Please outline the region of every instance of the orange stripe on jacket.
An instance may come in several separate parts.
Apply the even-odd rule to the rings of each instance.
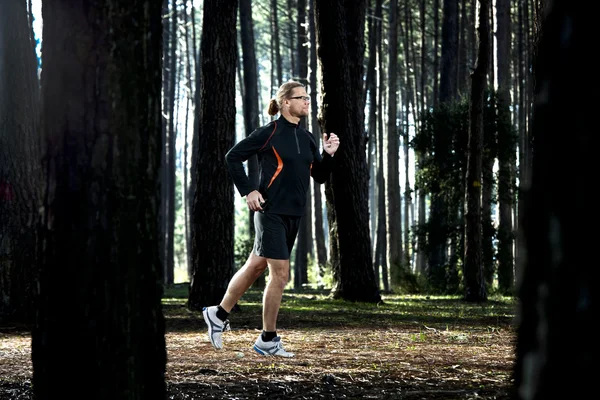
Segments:
[[[274,128],[272,132],[267,140],[259,150],[260,151],[266,146],[275,132],[277,128],[277,123],[278,122],[274,121]]]
[[[273,150],[278,162],[278,165],[276,171],[271,179],[269,184],[267,188],[269,188],[273,182],[280,173],[283,167],[283,162],[279,155],[274,147],[272,147]]]

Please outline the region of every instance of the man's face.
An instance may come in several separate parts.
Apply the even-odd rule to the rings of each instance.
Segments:
[[[310,100],[305,100],[305,98],[309,98],[304,87],[297,87],[292,90],[292,94],[290,96],[286,101],[288,102],[290,115],[294,116],[299,118],[304,117],[309,115],[310,107]]]

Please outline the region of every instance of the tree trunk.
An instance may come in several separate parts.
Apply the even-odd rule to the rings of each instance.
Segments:
[[[317,73],[318,65],[317,65],[315,20],[314,15],[314,1],[309,1],[309,13],[308,22],[310,38],[310,70],[309,81],[311,101],[311,107],[310,126],[316,142],[319,146],[322,136],[317,115],[318,111],[318,100]],[[314,247],[316,250],[316,265],[318,265],[318,273],[320,279],[326,274],[327,254],[325,239],[325,232],[323,224],[323,210],[321,190],[321,184],[313,180],[313,196],[314,232]]]
[[[387,125],[387,177],[386,181],[387,205],[387,226],[390,274],[391,282],[394,287],[398,287],[402,285],[405,274],[405,268],[402,250],[402,221],[401,208],[402,204],[400,182],[399,162],[400,136],[397,124],[397,111],[398,33],[398,0],[391,0],[389,10],[388,63],[389,67],[388,74],[388,92]]]
[[[377,1],[376,13],[375,17],[380,21],[376,26],[377,32],[377,88],[376,92],[377,102],[379,112],[375,112],[376,118],[376,144],[375,181],[377,208],[376,206],[377,227],[375,243],[376,253],[374,269],[377,287],[381,289],[381,283],[383,283],[383,290],[389,293],[390,289],[390,283],[388,265],[388,232],[390,225],[387,224],[394,222],[387,220],[388,211],[386,208],[386,183],[383,146],[385,133],[384,119],[382,110],[385,109],[385,86],[387,74],[384,65],[383,34],[383,23],[382,0]],[[395,224],[391,229],[397,229],[399,224]],[[395,114],[389,117],[395,121]],[[389,203],[389,208],[394,207]]]
[[[592,88],[586,68],[590,55],[590,39],[596,35],[597,28],[594,14],[587,3],[579,2],[556,1],[547,3],[542,22],[541,39],[535,61],[535,98],[533,114],[533,158],[531,188],[525,192],[525,208],[522,221],[525,242],[523,275],[519,289],[518,329],[514,399],[585,398],[597,387],[597,361],[595,357],[596,336],[594,330],[590,330],[598,315],[598,298],[597,237],[580,226],[595,227],[598,219],[593,211],[598,207],[593,182],[597,181],[597,110],[596,91]],[[576,346],[565,345],[565,338],[573,334],[573,327],[578,328]],[[565,190],[564,182],[569,182],[569,189]]]
[[[494,203],[494,189],[495,185],[493,168],[496,157],[496,152],[491,149],[497,148],[496,141],[496,132],[488,128],[484,125],[483,135],[482,172],[481,218],[482,224],[482,260],[486,284],[488,288],[492,288],[494,283],[495,267],[495,253],[494,240],[496,231],[492,217],[492,207]],[[492,121],[496,120],[496,110],[495,103],[491,102],[484,114],[484,121]]]
[[[167,182],[168,160],[168,138],[169,116],[170,108],[166,105],[170,103],[170,56],[171,54],[169,50],[171,43],[171,20],[169,17],[169,0],[162,0],[162,27],[163,31],[162,46],[162,95],[164,107],[163,108],[161,130],[162,135],[161,142],[165,144],[161,149],[161,164],[160,169],[161,173],[160,177],[161,181],[160,188],[160,200],[159,204],[160,208],[158,215],[160,232],[159,237],[160,244],[159,255],[161,262],[161,277],[164,283],[166,278],[167,242],[167,228],[168,214],[167,210],[168,202],[168,186]]]
[[[296,251],[294,261],[294,288],[301,289],[303,285],[308,284],[308,259],[309,253],[312,253],[312,223],[311,219],[312,213],[311,195],[310,190],[307,191],[306,212],[301,218],[296,247]],[[307,41],[306,10],[306,0],[298,0],[297,5],[298,17],[296,23],[296,32],[297,38],[296,42],[297,64],[295,68],[297,80],[306,86],[308,91],[308,47],[305,45]],[[304,117],[299,123],[303,128],[307,129],[307,121]]]
[[[273,41],[272,46],[274,50],[274,56],[270,59],[275,61],[275,68],[273,68],[276,72],[276,80],[272,82],[272,86],[273,90],[278,87],[283,83],[283,74],[282,70],[283,68],[281,55],[280,40],[280,31],[278,15],[279,14],[278,5],[278,0],[271,0],[272,30],[272,39]]]
[[[381,36],[382,0],[374,0],[374,6],[371,2],[369,13],[370,16],[368,28],[368,46],[367,50],[369,57],[366,64],[367,68],[365,80],[365,90],[363,96],[365,106],[368,107],[367,126],[367,163],[369,171],[369,211],[370,218],[369,222],[371,235],[375,237],[377,230],[377,191],[376,186],[377,162],[377,111],[378,107],[377,84],[377,54]],[[374,247],[376,252],[377,243],[375,240]],[[374,253],[375,261],[378,257]]]
[[[471,93],[470,100],[468,154],[466,184],[466,207],[465,222],[466,226],[465,239],[464,280],[465,290],[464,297],[466,301],[485,301],[487,296],[482,256],[481,190],[482,174],[482,149],[484,96],[489,56],[489,0],[479,0],[479,24],[478,28],[479,42],[477,60],[475,69],[471,76]]]
[[[260,120],[258,83],[257,63],[256,59],[254,31],[252,15],[252,0],[239,1],[240,23],[240,31],[242,51],[243,75],[244,100],[243,101],[244,125],[246,136],[250,135],[260,124]],[[248,177],[255,187],[258,187],[259,171],[257,157],[254,155],[247,160]],[[249,241],[254,235],[254,212],[248,209],[249,217]],[[259,288],[264,288],[265,282],[264,274],[261,274],[258,279],[254,282],[253,286]]]
[[[202,101],[198,108],[199,136],[198,163],[195,165],[197,182],[192,213],[195,227],[193,242],[194,273],[191,284],[188,305],[191,310],[200,310],[205,306],[217,304],[221,301],[233,272],[234,260],[234,205],[232,180],[226,168],[225,154],[234,145],[235,122],[235,81],[237,49],[236,18],[238,6],[237,1],[206,0],[204,4],[204,12],[201,45],[201,91]],[[219,15],[220,24],[213,24],[214,15]]]
[[[0,136],[0,321],[7,320],[29,324],[33,322],[35,289],[38,283],[38,255],[36,251],[39,241],[40,208],[42,196],[42,171],[40,167],[41,151],[40,147],[41,139],[39,132],[40,100],[39,84],[37,74],[37,61],[32,37],[33,33],[25,2],[12,0],[0,1],[0,88],[0,125],[2,129]]]
[[[190,105],[193,111],[194,105],[193,88],[194,74],[191,66],[195,64],[195,33],[190,35],[190,23],[194,31],[195,22],[194,19],[194,7],[189,0],[184,0],[185,47],[186,51],[185,57],[187,84],[186,108],[183,138],[183,157],[182,168],[183,172],[182,187],[182,204],[184,219],[184,246],[187,266],[186,270],[187,274],[187,282],[192,275],[190,216],[189,185],[189,166],[188,162],[189,156],[189,139],[188,135],[189,115]],[[188,5],[191,5],[191,23],[189,20],[188,11]]]
[[[496,5],[498,25],[497,29],[498,91],[498,161],[499,165],[498,182],[498,202],[499,214],[498,245],[498,287],[501,293],[508,295],[514,295],[514,255],[513,251],[514,237],[512,218],[513,202],[513,169],[516,159],[516,138],[514,134],[511,120],[510,71],[510,0],[497,0]]]
[[[445,283],[446,249],[452,220],[448,214],[447,202],[438,181],[432,183],[431,196],[431,206],[428,242],[429,246],[429,279],[434,288],[442,289]],[[440,105],[447,107],[455,101],[457,97],[458,28],[458,0],[443,0],[442,40],[440,74],[439,101]],[[444,176],[449,173],[449,167],[448,154],[451,148],[448,129],[440,129],[434,133],[434,155],[435,163],[438,167],[441,175]]]
[[[165,213],[166,227],[166,245],[164,265],[165,270],[164,277],[164,283],[168,285],[174,283],[174,241],[175,213],[176,161],[176,137],[177,133],[176,112],[176,98],[178,98],[176,91],[179,87],[179,80],[177,79],[178,67],[177,47],[178,41],[177,0],[171,0],[171,6],[170,10],[171,16],[170,28],[169,69],[169,102],[165,103],[169,109],[168,116],[167,160],[165,168],[165,182],[167,190],[166,195]]]
[[[374,278],[369,230],[368,209],[368,174],[365,151],[364,114],[362,107],[362,90],[364,43],[364,30],[366,1],[323,0],[316,3],[318,54],[321,63],[323,103],[322,108],[322,126],[324,132],[339,134],[341,144],[340,152],[336,153],[334,169],[326,190],[331,230],[331,247],[335,280],[334,297],[354,301],[379,302],[381,297]]]
[[[65,371],[69,371],[69,379],[86,388],[89,399],[164,399],[166,361],[164,320],[162,316],[158,228],[157,224],[161,138],[161,4],[153,1],[98,0],[92,3],[85,1],[71,1],[68,6],[54,2],[43,2],[44,36],[42,86],[44,133],[47,140],[47,163],[48,179],[45,197],[45,229],[44,258],[41,271],[39,308],[32,336],[33,386],[36,399],[64,398],[65,392]]]

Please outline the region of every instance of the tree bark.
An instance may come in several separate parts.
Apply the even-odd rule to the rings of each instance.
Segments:
[[[255,40],[252,13],[252,0],[239,1],[240,21],[240,31],[242,51],[244,99],[243,104],[244,125],[246,136],[250,135],[260,124],[259,98],[257,65],[255,47]],[[259,172],[258,163],[256,155],[249,157],[247,164],[248,175],[251,182],[258,188]],[[254,234],[254,212],[248,209],[249,217],[248,232],[250,241]],[[252,285],[257,288],[264,288],[265,284],[265,277],[263,273]]]
[[[482,256],[482,234],[481,201],[483,116],[484,98],[489,57],[489,0],[479,0],[479,24],[478,28],[479,42],[476,67],[471,76],[471,93],[470,100],[468,153],[466,183],[466,200],[467,210],[465,216],[466,231],[465,237],[464,283],[465,287],[464,297],[466,301],[483,301],[487,299],[487,295]]]
[[[541,36],[534,66],[535,80],[535,99],[533,113],[533,161],[530,189],[525,192],[525,207],[522,224],[525,241],[523,275],[519,289],[518,330],[515,372],[515,399],[586,398],[597,386],[597,361],[592,350],[596,345],[595,331],[588,329],[598,317],[598,295],[597,238],[585,229],[597,226],[598,217],[593,211],[598,206],[593,183],[597,178],[597,106],[595,84],[591,85],[589,72],[590,38],[597,34],[596,19],[588,4],[581,2],[554,1],[547,3],[542,22]],[[573,328],[577,328],[577,342],[575,346],[565,346],[565,338],[573,334]],[[563,182],[569,182],[569,189],[565,189]]]
[[[192,213],[194,229],[193,246],[194,273],[191,284],[188,305],[191,310],[200,310],[204,307],[220,303],[233,272],[234,260],[234,213],[233,184],[226,167],[225,154],[234,145],[235,121],[235,88],[237,48],[236,20],[238,5],[236,0],[229,1],[207,0],[204,4],[204,11],[201,44],[201,93],[202,101],[198,108],[199,134],[198,162],[195,166],[196,186]],[[219,15],[219,25],[213,22],[214,15]]]
[[[306,209],[305,213],[301,218],[299,230],[296,245],[294,263],[294,288],[301,289],[308,281],[308,261],[309,253],[312,257],[312,206],[311,191],[308,189],[307,194]],[[307,91],[308,89],[308,47],[305,45],[308,37],[307,32],[308,27],[306,24],[306,0],[297,0],[297,9],[296,34],[297,38],[296,43],[296,65],[295,70],[298,81],[305,85]],[[307,129],[308,122],[305,117],[299,123],[303,128]]]
[[[511,106],[510,83],[510,0],[497,0],[496,5],[498,25],[497,29],[498,91],[498,159],[499,166],[498,181],[498,199],[499,217],[498,240],[498,287],[501,293],[508,295],[513,295],[515,286],[514,277],[514,237],[512,217],[513,205],[513,170],[516,160],[516,139],[512,125],[510,111]]]
[[[44,2],[42,8],[44,19],[44,41],[42,83],[43,112],[42,125],[47,142],[47,163],[48,179],[45,196],[45,223],[44,254],[40,282],[40,301],[32,338],[33,387],[36,399],[64,398],[65,392],[65,370],[69,371],[69,379],[86,388],[87,397],[93,399],[164,399],[166,360],[164,320],[162,316],[158,228],[157,224],[161,138],[161,4],[153,1],[101,0],[92,1],[70,1],[67,8],[63,2]]]
[[[42,197],[41,140],[39,131],[40,97],[34,41],[30,38],[33,34],[25,1],[8,0],[0,2],[0,88],[0,125],[2,129],[0,136],[0,319],[29,324],[34,321],[34,301],[38,279],[38,256],[40,209]]]
[[[334,169],[326,189],[331,231],[331,246],[335,285],[333,291],[334,297],[357,301],[380,302],[381,297],[374,278],[368,215],[368,174],[365,151],[364,112],[362,108],[364,36],[366,1],[323,0],[316,3],[318,54],[321,65],[323,102],[321,112],[321,124],[324,132],[338,134],[342,143],[340,150],[336,153]]]
[[[386,175],[387,211],[387,227],[389,258],[389,265],[391,282],[394,287],[401,287],[407,274],[407,266],[404,262],[402,243],[402,205],[400,181],[400,165],[399,161],[400,139],[400,131],[397,125],[397,110],[398,50],[398,0],[391,0],[389,10],[389,34],[388,41],[389,45],[388,56],[388,93],[387,126],[387,149],[386,153],[388,170]],[[408,79],[408,70],[405,75]]]
[[[166,245],[164,265],[164,283],[169,285],[174,283],[174,248],[175,214],[176,210],[175,206],[176,170],[176,140],[177,132],[176,113],[177,95],[180,79],[176,79],[179,72],[177,51],[178,43],[178,35],[177,0],[171,0],[170,15],[171,20],[170,24],[169,71],[169,100],[166,104],[168,108],[168,112],[167,151],[167,160],[165,168],[166,201],[164,210],[165,214],[166,230]]]
[[[428,242],[429,246],[429,278],[434,288],[441,289],[445,284],[445,269],[447,262],[446,251],[450,228],[452,221],[448,211],[448,205],[438,181],[432,183],[431,196],[431,206]],[[445,107],[450,106],[457,98],[458,27],[458,0],[443,0],[442,38],[439,94],[439,104]],[[449,168],[448,153],[450,149],[450,135],[447,129],[440,129],[434,133],[434,159],[442,177],[450,173]]]
[[[316,142],[319,146],[322,136],[318,119],[318,102],[317,71],[318,67],[316,49],[316,35],[314,11],[314,1],[309,1],[309,12],[308,21],[310,40],[310,46],[311,50],[309,54],[310,69],[309,82],[311,101],[311,107],[310,126]],[[316,250],[316,264],[318,265],[319,283],[326,273],[327,257],[327,251],[325,243],[325,235],[321,189],[321,184],[313,180],[313,203],[314,225],[314,247]]]

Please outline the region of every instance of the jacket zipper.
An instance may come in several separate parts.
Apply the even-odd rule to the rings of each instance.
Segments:
[[[295,137],[297,148],[297,153],[300,154],[300,150],[299,143],[297,135],[297,130],[295,127],[294,131]]]

